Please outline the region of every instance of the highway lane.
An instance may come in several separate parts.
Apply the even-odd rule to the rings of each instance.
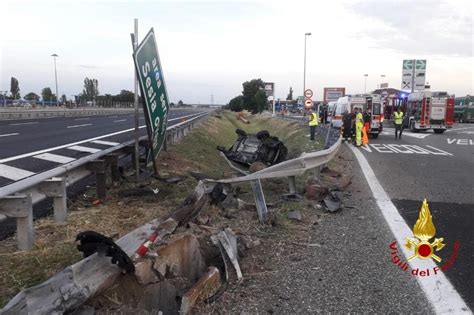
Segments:
[[[0,164],[3,159],[22,154],[47,148],[54,147],[95,137],[134,127],[134,116],[130,114],[123,114],[121,115],[101,115],[82,117],[59,117],[43,119],[20,120],[14,121],[0,121]],[[198,112],[198,110],[170,110],[169,119],[176,118]],[[143,115],[140,119],[140,125],[146,124]]]
[[[392,128],[387,129],[376,139],[370,139],[369,147],[360,149],[369,163],[382,187],[387,193],[403,218],[411,229],[416,222],[423,197],[427,198],[436,230],[436,237],[443,237],[446,247],[435,253],[442,258],[440,266],[449,261],[452,254],[456,252],[454,245],[457,240],[460,246],[457,257],[451,266],[444,273],[470,308],[474,310],[474,240],[474,125],[464,124],[456,124],[453,129],[439,135],[430,131],[423,133],[415,133],[405,132],[401,140],[396,140]]]
[[[16,181],[53,168],[115,145],[133,139],[134,122],[132,115],[120,116],[92,117],[88,120],[75,121],[71,119],[59,120],[52,122],[53,127],[44,127],[21,141],[11,141],[10,146],[16,154],[7,156],[0,160],[0,187],[10,184]],[[203,112],[202,111],[188,111],[172,112],[168,121],[168,126],[180,123],[182,119],[194,117]],[[142,119],[140,135],[147,135],[144,121]],[[3,151],[3,143],[7,137],[0,138],[0,147]],[[29,124],[20,124],[13,127],[21,126],[26,129]]]

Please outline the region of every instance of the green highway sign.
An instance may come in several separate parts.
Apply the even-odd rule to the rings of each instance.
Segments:
[[[425,70],[426,68],[426,60],[416,60],[415,69],[420,70]]]
[[[143,105],[146,118],[148,134],[152,147],[153,162],[156,170],[156,160],[159,154],[165,140],[167,125],[167,121],[169,106],[168,96],[164,79],[153,29],[152,28],[137,48],[133,55],[136,69],[140,85],[141,93],[144,103]]]
[[[403,69],[407,69],[409,70],[413,69],[413,66],[414,60],[403,60]]]

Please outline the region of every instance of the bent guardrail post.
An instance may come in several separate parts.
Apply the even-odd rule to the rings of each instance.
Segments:
[[[288,179],[289,183],[289,187],[290,193],[291,195],[296,194],[296,180],[295,176],[289,176]]]
[[[18,248],[21,250],[28,250],[32,248],[34,241],[33,216],[33,210],[31,194],[22,194],[20,195],[15,195],[3,197],[0,201],[0,213],[12,217],[16,217],[17,231],[17,238]]]
[[[96,193],[98,198],[101,199],[105,199],[106,195],[106,165],[105,160],[100,159],[102,160],[97,160],[89,162],[87,166],[89,170],[94,172],[96,176]]]

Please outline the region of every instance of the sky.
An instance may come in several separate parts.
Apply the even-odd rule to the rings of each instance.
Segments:
[[[134,72],[130,34],[133,30],[134,18],[138,19],[140,41],[152,26],[155,32],[160,57],[170,101],[194,104],[225,103],[242,92],[242,82],[257,78],[275,83],[276,98],[285,99],[291,85],[295,96],[303,94],[303,85],[305,32],[312,32],[306,39],[306,87],[314,90],[314,100],[322,100],[323,87],[345,87],[348,94],[364,93],[364,74],[368,74],[367,91],[376,89],[382,81],[388,82],[390,87],[401,89],[402,59],[427,59],[426,76],[432,91],[444,91],[461,96],[474,94],[474,64],[473,1],[404,0],[392,1],[379,0],[263,1],[221,1],[84,0],[80,1],[18,0],[2,0],[2,13],[0,19],[0,90],[10,90],[10,79],[15,76],[19,81],[21,96],[33,91],[39,95],[43,87],[51,87],[54,93],[54,62],[51,54],[58,54],[57,65],[59,93],[70,97],[82,92],[84,77],[97,78],[100,93],[118,94],[122,89],[133,90]]]

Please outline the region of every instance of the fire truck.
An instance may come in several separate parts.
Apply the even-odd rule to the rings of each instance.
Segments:
[[[446,92],[435,92],[425,91],[423,92],[416,92],[409,95],[407,103],[407,109],[405,114],[404,127],[409,128],[413,132],[418,132],[421,130],[433,129],[435,133],[442,134],[447,129],[452,127],[454,122],[454,109],[455,101],[454,96],[450,95]]]
[[[335,110],[334,116],[331,123],[334,127],[338,128],[342,127],[342,117],[345,111],[353,113],[354,109],[358,108],[364,111],[367,109],[371,110],[371,120],[370,127],[367,133],[376,139],[383,129],[384,114],[383,105],[382,99],[380,95],[372,94],[360,94],[356,95],[342,97],[338,99]]]

